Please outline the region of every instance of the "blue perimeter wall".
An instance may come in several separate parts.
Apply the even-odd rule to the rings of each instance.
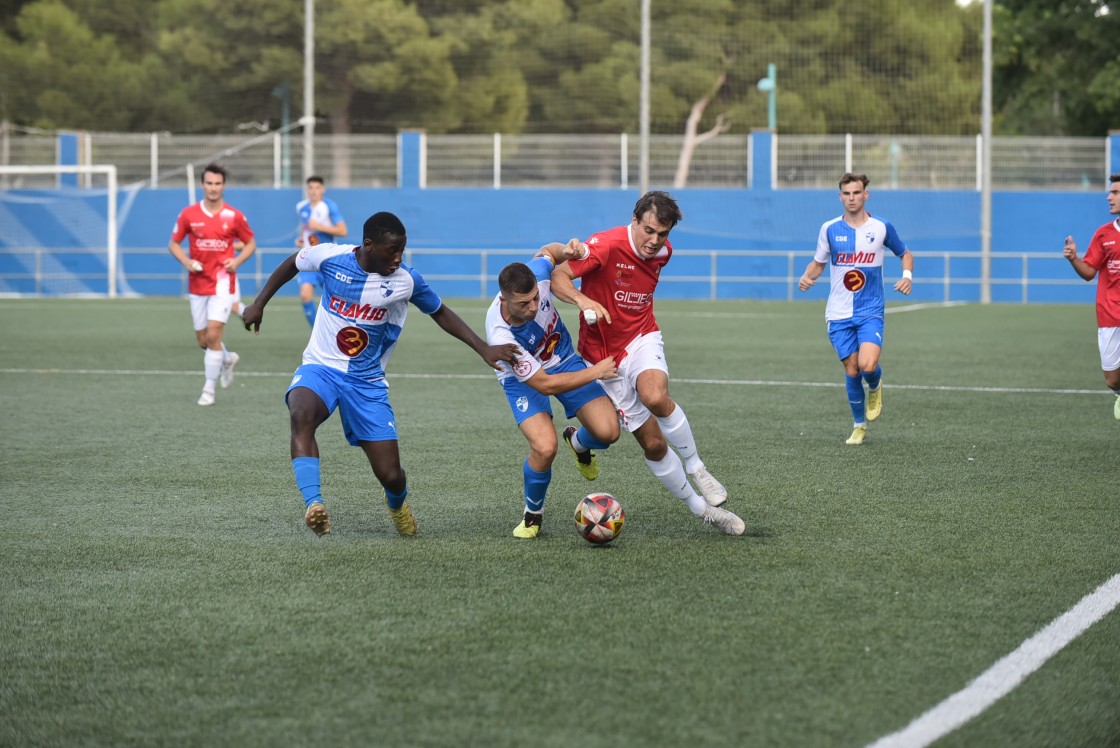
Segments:
[[[486,259],[484,273],[494,277],[506,262],[525,259],[541,244],[579,237],[628,222],[638,191],[614,189],[425,189],[409,186],[396,188],[328,189],[347,219],[350,242],[358,243],[364,218],[381,209],[397,213],[409,231],[409,248],[476,250],[472,255],[422,255],[411,261],[444,296],[489,296],[497,287],[491,280],[483,293],[478,277],[483,268],[477,250],[501,251]],[[686,217],[671,234],[676,250],[765,250],[797,253],[791,273],[788,257],[719,257],[715,298],[787,299],[791,292],[785,277],[799,274],[812,254],[821,223],[842,213],[837,190],[683,189],[674,192]],[[1094,230],[1110,219],[1103,189],[1099,193],[1007,192],[993,194],[992,299],[998,302],[1022,302],[1022,258],[1005,253],[1041,252],[1047,257],[1029,260],[1030,302],[1093,302],[1095,285],[1078,280],[1060,255],[1065,236],[1072,233],[1083,253]],[[978,300],[979,259],[955,258],[947,265],[935,252],[980,252],[980,193],[969,191],[878,190],[871,184],[870,211],[891,221],[916,255],[916,286],[911,301]],[[165,249],[175,218],[189,200],[186,188],[121,190],[119,205],[122,293],[181,296],[185,291],[183,275]],[[10,192],[4,205],[0,249],[39,247],[58,249],[53,267],[82,275],[91,292],[105,293],[104,256],[66,254],[66,248],[101,246],[102,238],[86,234],[80,213],[104,213],[104,198],[82,197],[86,209],[49,210],[33,191]],[[297,221],[294,206],[303,197],[301,188],[228,188],[226,201],[245,212],[263,250],[241,273],[243,292],[254,295],[259,283],[294,245]],[[676,254],[666,273],[658,295],[668,298],[711,298],[711,257]],[[0,253],[0,285],[7,291],[34,292],[27,267],[36,261],[30,255]],[[825,296],[826,283],[795,297],[815,300]],[[887,278],[898,277],[899,263],[888,258]],[[437,279],[440,275],[476,276],[473,280]],[[772,279],[765,282],[721,280],[734,277]],[[952,276],[952,289],[936,279]],[[294,293],[294,284],[281,292]]]
[[[591,233],[629,222],[637,190],[541,189],[332,189],[328,190],[348,222],[350,242],[359,243],[364,218],[382,209],[397,214],[408,228],[410,248],[513,250],[494,259],[487,272],[495,275],[504,263],[519,259],[546,242],[588,237]],[[821,223],[842,213],[837,190],[772,191],[683,189],[674,191],[685,217],[670,236],[676,250],[797,250],[797,275],[813,251]],[[1095,229],[1110,219],[1103,189],[1098,193],[1005,192],[993,194],[992,277],[1017,278],[1023,269],[1020,258],[1001,259],[998,253],[1053,252],[1054,261],[1031,260],[1031,276],[1068,280],[1074,277],[1061,253],[1065,236],[1072,233],[1083,253]],[[916,256],[918,278],[944,276],[944,262],[930,252],[980,252],[980,193],[968,191],[941,192],[876,190],[871,184],[868,210],[892,222]],[[127,256],[127,248],[165,248],[174,219],[187,202],[185,188],[142,190],[123,216],[119,241],[126,254],[125,275],[176,270],[170,257]],[[297,221],[294,206],[303,197],[301,189],[230,188],[226,190],[226,201],[245,212],[262,248],[293,249]],[[786,275],[786,259],[721,258],[720,275]],[[1069,286],[1041,286],[1031,290],[1031,301],[1092,302],[1095,283]],[[417,259],[416,268],[426,275],[479,272],[478,258],[428,257]],[[718,298],[786,298],[786,288],[779,284],[720,287]],[[710,267],[708,258],[677,255],[666,275],[707,276]],[[709,285],[699,280],[696,284],[663,285],[664,296],[707,298]],[[465,282],[436,285],[447,296],[478,295],[478,283]],[[953,260],[952,277],[979,277],[979,260]],[[1021,301],[1019,286],[993,286],[993,301]],[[943,288],[917,286],[912,299],[942,299]],[[179,294],[180,288],[165,282],[162,289],[132,286],[145,294]],[[974,299],[975,285],[953,289],[953,298]],[[263,271],[268,273],[284,255],[265,255]],[[898,263],[888,257],[888,278],[899,273]],[[823,298],[823,288],[817,288],[803,298]],[[256,290],[252,281],[242,284],[246,294]]]

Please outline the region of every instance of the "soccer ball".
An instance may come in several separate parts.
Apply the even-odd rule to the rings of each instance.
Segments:
[[[614,496],[604,493],[594,493],[583,498],[576,507],[574,517],[576,528],[581,537],[594,544],[607,544],[621,533],[625,518],[623,507]]]

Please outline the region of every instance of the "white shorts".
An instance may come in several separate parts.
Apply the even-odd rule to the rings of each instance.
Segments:
[[[216,321],[226,324],[230,316],[234,302],[239,298],[234,295],[200,295],[190,294],[189,298],[194,330],[199,331],[206,329],[210,321]]]
[[[639,398],[636,386],[639,374],[647,370],[654,369],[662,371],[668,376],[668,370],[664,352],[663,338],[659,330],[636,338],[627,347],[627,353],[618,368],[618,377],[600,381],[615,406],[622,428],[632,433],[642,426],[652,415]]]
[[[1098,331],[1098,342],[1101,360],[1102,371],[1112,371],[1120,369],[1120,327],[1100,327]]]

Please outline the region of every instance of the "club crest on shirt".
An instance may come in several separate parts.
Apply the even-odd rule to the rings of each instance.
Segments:
[[[866,284],[866,277],[862,270],[856,269],[852,269],[845,272],[843,279],[843,284],[846,289],[852,292],[857,292],[863,288]]]
[[[392,295],[393,291],[392,285],[386,281],[381,282],[381,292],[383,296],[387,298]]]

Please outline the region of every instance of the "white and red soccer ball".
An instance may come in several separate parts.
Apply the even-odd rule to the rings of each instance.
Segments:
[[[624,525],[625,515],[622,505],[614,496],[604,493],[593,493],[583,498],[576,507],[574,517],[576,528],[581,537],[594,544],[601,545],[611,542],[619,535]]]

